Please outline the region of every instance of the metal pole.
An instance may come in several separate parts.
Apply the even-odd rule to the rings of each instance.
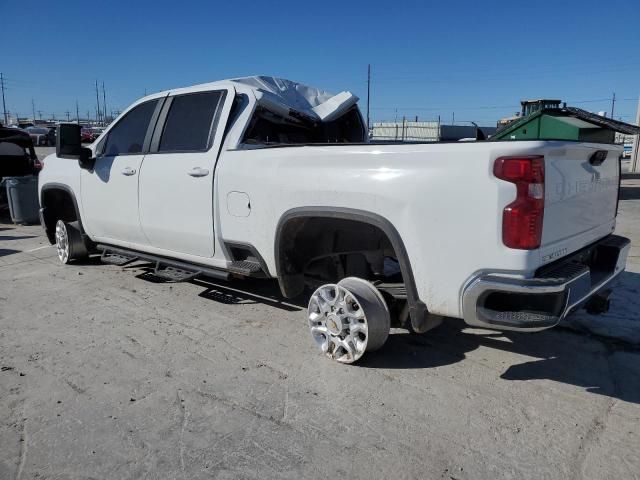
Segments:
[[[103,114],[104,112],[103,119],[103,127],[106,123],[107,119],[107,114],[106,97],[105,86],[103,81],[102,83],[103,103]]]
[[[96,99],[96,122],[99,123],[100,121],[100,113],[101,115],[99,99],[98,80],[95,81]]]
[[[36,113],[35,109],[35,106],[33,98],[32,100],[32,110],[34,125],[35,125],[36,118],[35,111]]]
[[[610,118],[613,119],[614,115],[614,111],[616,96],[615,92],[613,92],[612,101],[611,110],[611,114]]]
[[[7,117],[6,105],[5,100],[5,96],[4,81],[2,72],[0,72],[0,85],[2,92],[3,111],[3,115],[5,126],[8,122]]]
[[[76,99],[76,112],[78,126],[80,124],[79,111],[78,101]]]
[[[633,147],[632,161],[631,166],[631,173],[640,173],[640,157],[639,153],[640,147],[640,134],[635,135]],[[638,103],[636,119],[636,125],[640,127],[640,98],[639,96]]]
[[[405,139],[405,126],[406,118],[407,117],[403,116],[402,127],[402,139],[403,143]]]
[[[366,121],[368,130],[370,127],[370,93],[371,71],[371,66],[372,65],[368,64],[368,68],[367,89],[367,117]]]

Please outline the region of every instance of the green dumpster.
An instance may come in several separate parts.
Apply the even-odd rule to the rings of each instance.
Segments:
[[[602,116],[574,107],[566,107],[560,108],[542,108],[527,115],[523,116],[500,128],[490,139],[497,141],[532,140],[569,140],[587,142],[611,144],[615,143],[615,133],[619,132],[628,135],[635,135],[640,134],[640,127]]]

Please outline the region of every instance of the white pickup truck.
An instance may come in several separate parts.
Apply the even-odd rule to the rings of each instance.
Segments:
[[[60,125],[56,154],[46,158],[39,180],[42,223],[63,264],[99,252],[104,261],[119,265],[136,260],[155,262],[155,275],[174,282],[199,276],[277,278],[283,296],[290,298],[312,290],[307,316],[313,339],[327,357],[348,364],[385,343],[391,325],[423,333],[447,317],[462,318],[472,326],[533,332],[553,326],[572,311],[586,305],[594,312],[608,309],[608,285],[624,269],[630,241],[614,235],[619,187],[620,146],[566,141],[491,141],[411,144],[369,143],[366,126],[352,93],[333,94],[290,81],[268,77],[249,77],[160,92],[138,100],[119,116],[89,148],[82,147],[78,125]]]

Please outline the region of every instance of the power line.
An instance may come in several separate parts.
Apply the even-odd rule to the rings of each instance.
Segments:
[[[504,69],[482,73],[476,73],[470,74],[468,70],[463,74],[453,75],[444,73],[432,74],[410,73],[403,74],[381,75],[377,75],[377,83],[387,83],[390,81],[405,80],[420,81],[426,83],[436,83],[449,82],[453,79],[467,79],[475,82],[479,79],[502,79],[506,77],[521,77],[532,78],[544,76],[566,76],[570,74],[582,74],[605,73],[613,71],[624,71],[637,69],[640,64],[627,63],[620,65],[613,65],[606,67],[598,66],[594,68],[590,68],[571,71],[570,69],[563,71],[566,64],[560,65],[546,69],[541,69],[536,67],[529,70],[521,68],[512,70],[508,69]]]

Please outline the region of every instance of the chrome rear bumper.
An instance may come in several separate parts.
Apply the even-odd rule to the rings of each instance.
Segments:
[[[552,327],[558,324],[562,318],[581,306],[592,296],[607,286],[624,270],[631,242],[627,238],[611,235],[594,244],[552,264],[539,269],[534,277],[529,279],[518,279],[499,274],[485,273],[471,280],[463,294],[463,313],[465,322],[470,325],[503,330],[536,331]]]

